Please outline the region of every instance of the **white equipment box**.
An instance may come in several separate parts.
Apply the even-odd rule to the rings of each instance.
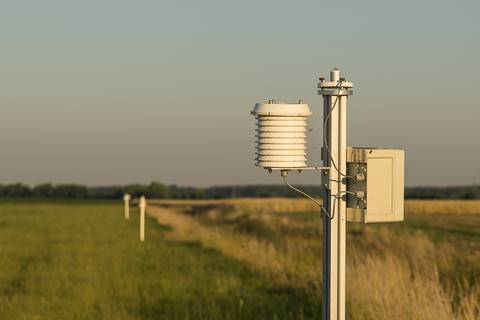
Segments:
[[[347,210],[346,212],[348,221],[364,223],[402,221],[404,217],[404,150],[381,149],[365,148],[355,148],[347,147]]]

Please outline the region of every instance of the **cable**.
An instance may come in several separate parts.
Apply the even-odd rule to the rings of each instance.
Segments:
[[[324,209],[323,204],[321,203],[317,200],[301,190],[293,186],[287,181],[286,176],[282,175],[282,178],[286,185],[291,189],[299,193],[316,203],[327,217],[331,220],[332,220],[334,216],[334,212],[331,217],[328,212]]]
[[[323,126],[323,143],[326,150],[328,154],[330,160],[333,166],[338,173],[340,175],[344,177],[351,178],[351,176],[349,176],[341,172],[338,168],[332,156],[331,151],[328,145],[327,139],[326,129],[328,121],[331,115],[331,114],[336,106],[340,93],[342,81],[338,81],[338,93],[332,106],[329,110],[327,114],[325,116]]]
[[[309,199],[318,205],[323,213],[331,220],[335,217],[335,213],[336,203],[337,199],[340,199],[342,193],[349,194],[351,194],[358,198],[356,194],[354,192],[348,191],[341,191],[341,192],[334,195],[329,196],[334,198],[333,203],[332,211],[332,215],[329,215],[329,214],[324,208],[322,203],[321,203],[317,200],[303,191],[293,186],[288,182],[286,178],[287,173],[284,176],[283,172],[281,176],[287,186],[291,189],[301,194]]]
[[[356,197],[357,198],[358,198],[357,194],[354,192],[346,190],[342,191],[339,192],[342,193],[350,194]]]
[[[333,202],[332,213],[332,218],[330,219],[333,219],[335,215],[335,211],[336,205],[337,200],[341,198],[341,196],[340,194],[337,194],[333,195],[329,195],[334,198]],[[346,193],[350,193],[356,196],[355,193],[348,191],[342,191],[341,193],[345,192]]]
[[[336,201],[338,198],[338,196],[336,195],[330,195],[334,197],[333,205],[332,210],[332,218],[331,218],[332,220],[335,216]]]
[[[286,178],[288,171],[282,172],[281,175],[284,182],[289,188],[301,194],[309,199],[318,205],[323,213],[331,220],[335,217],[335,211],[337,199],[341,199],[341,193],[350,194],[357,196],[354,192],[348,191],[341,191],[334,195],[329,196],[334,198],[333,202],[332,215],[328,213],[320,202],[311,196],[299,189],[293,186],[288,182]],[[331,151],[328,145],[327,138],[326,129],[328,121],[331,115],[337,104],[340,94],[342,81],[338,81],[337,88],[338,86],[338,93],[332,106],[328,111],[328,112],[325,116],[323,126],[323,144],[328,154],[331,163],[338,174],[344,177],[353,178],[345,174],[340,171],[335,162],[332,156]],[[340,183],[341,181],[330,179],[330,181],[334,181]]]

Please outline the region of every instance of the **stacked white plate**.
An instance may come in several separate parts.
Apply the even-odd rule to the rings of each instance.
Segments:
[[[251,112],[256,118],[256,165],[266,168],[302,168],[306,167],[306,144],[307,122],[308,117],[312,114],[307,104],[261,103],[257,103]]]

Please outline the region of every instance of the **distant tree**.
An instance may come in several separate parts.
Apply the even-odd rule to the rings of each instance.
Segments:
[[[149,198],[156,198],[160,199],[167,198],[169,194],[168,190],[169,191],[167,186],[161,183],[157,182],[153,182],[148,186],[146,194]]]
[[[32,189],[24,184],[19,183],[8,185],[0,185],[0,196],[12,198],[42,197],[49,198],[69,198],[73,199],[86,198],[104,199],[121,198],[126,191],[136,198],[143,195],[153,198],[194,199],[216,199],[242,197],[302,197],[298,194],[283,185],[269,185],[215,186],[207,188],[183,187],[175,185],[167,186],[158,182],[153,182],[149,185],[133,184],[122,186],[90,187],[73,184],[54,185],[47,183],[38,185]],[[405,189],[405,199],[480,199],[480,185],[470,186],[440,187],[410,187]],[[323,194],[324,190],[318,186],[297,186],[309,194],[319,197]]]
[[[180,198],[179,197],[178,192],[179,194],[179,189],[175,184],[168,186],[169,192],[169,198],[176,199]]]
[[[469,199],[474,199],[476,198],[476,194],[472,191],[466,191],[462,196],[461,198],[466,200]]]
[[[41,184],[34,187],[32,191],[33,196],[38,197],[51,198],[56,196],[56,190],[54,186],[51,185],[53,184],[47,183],[43,184]]]
[[[127,185],[124,189],[124,192],[128,193],[133,196],[135,197],[139,197],[143,195],[147,195],[148,187],[138,184],[129,184],[131,185]]]
[[[102,199],[115,199],[122,198],[122,197],[124,193],[123,188],[118,186],[107,186],[103,187],[89,187],[88,190],[88,196],[89,198]]]
[[[15,183],[17,184],[13,184],[4,186],[3,190],[3,194],[5,197],[20,198],[24,198],[31,197],[32,195],[32,191],[29,187],[25,185],[20,183]]]
[[[195,198],[198,199],[204,199],[206,194],[205,190],[202,188],[196,188],[195,193]]]
[[[112,192],[113,198],[122,198],[123,196],[126,192],[123,187],[112,187]]]
[[[60,185],[55,186],[55,195],[60,198],[67,198],[74,199],[87,198],[88,196],[88,190],[85,186],[72,184],[64,184]]]

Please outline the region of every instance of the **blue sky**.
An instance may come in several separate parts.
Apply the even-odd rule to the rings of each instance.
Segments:
[[[74,182],[92,185],[157,181],[187,185],[278,183],[279,178],[254,167],[254,119],[249,113],[254,103],[274,98],[288,102],[303,98],[315,114],[311,121],[310,163],[318,163],[321,137],[321,98],[315,95],[318,76],[327,76],[330,69],[338,66],[355,85],[355,93],[349,104],[349,145],[401,148],[406,150],[406,185],[449,185],[480,183],[480,151],[478,147],[480,109],[478,85],[480,46],[480,3],[476,1],[247,1],[0,1],[0,123],[0,145],[2,149],[0,181],[4,183],[20,181],[31,184],[43,182]],[[319,176],[309,173],[294,177],[293,182],[318,183]]]

